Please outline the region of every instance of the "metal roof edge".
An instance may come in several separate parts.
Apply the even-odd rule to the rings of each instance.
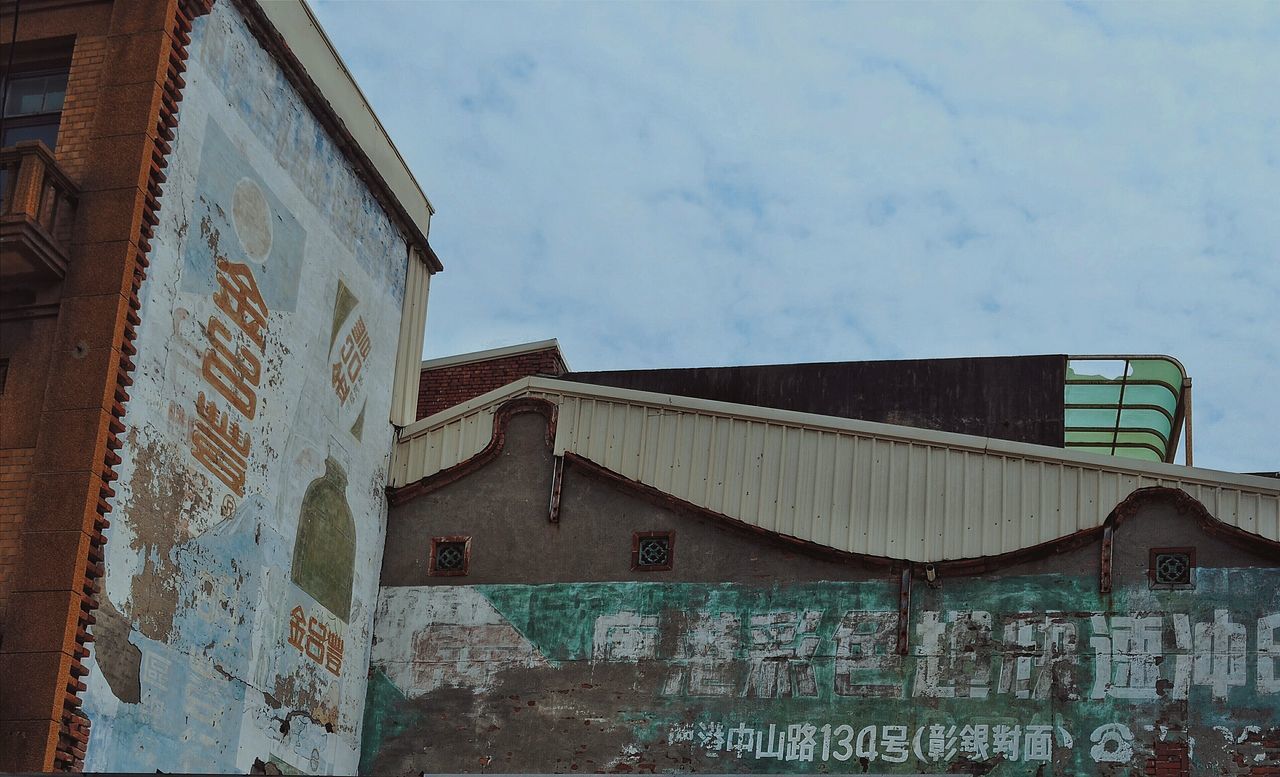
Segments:
[[[1162,360],[1170,362],[1178,368],[1185,380],[1188,376],[1186,368],[1179,359],[1167,354],[1152,354],[1071,354],[1067,355],[1068,361],[1074,360],[1081,361],[1104,361],[1125,359],[1126,360]]]
[[[448,422],[456,418],[467,415],[506,397],[517,395],[529,389],[532,378],[522,378],[469,400],[420,419],[402,428],[397,437],[397,443],[403,443],[428,431],[434,427]]]
[[[425,370],[474,363],[553,348],[556,350],[561,362],[568,371],[568,366],[560,349],[557,338],[550,339],[506,346],[425,360],[421,361],[421,369]]]
[[[1196,482],[1202,485],[1234,487],[1280,496],[1280,483],[1266,477],[1172,464],[1149,462],[1074,451],[1055,447],[911,427],[649,392],[532,376],[518,380],[473,399],[419,420],[401,430],[398,440],[403,442],[459,417],[467,415],[495,402],[524,393],[541,392],[591,399],[617,400],[676,410],[698,411],[718,415],[819,429],[847,432],[911,443],[963,449],[1030,460],[1070,463],[1119,473]]]
[[[1007,455],[1020,458],[1072,463],[1124,473],[1198,481],[1207,485],[1229,485],[1272,494],[1280,495],[1280,484],[1266,477],[1172,464],[1150,462],[1068,450],[1063,448],[912,427],[701,399],[538,377],[526,378],[530,389],[590,398],[616,399],[678,409],[685,409],[800,426],[858,433],[869,436]]]
[[[431,217],[435,210],[311,9],[305,0],[252,0],[253,4],[282,38],[288,51],[296,60],[336,118],[343,126],[385,184],[386,189],[421,236],[425,246]],[[437,258],[433,265],[434,251],[432,257],[424,257],[436,272],[442,268]]]

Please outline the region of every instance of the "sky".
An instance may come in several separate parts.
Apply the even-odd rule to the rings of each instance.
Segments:
[[[1194,382],[1195,464],[1234,472],[1280,470],[1280,58],[1280,3],[572,3],[312,2],[318,17],[435,207],[429,240],[447,268],[432,280],[425,353],[430,357],[557,337],[572,369],[589,370],[1026,354],[1169,354],[1181,360]]]

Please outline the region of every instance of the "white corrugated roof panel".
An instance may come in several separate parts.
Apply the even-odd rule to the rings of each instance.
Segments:
[[[1138,461],[1015,442],[540,378],[526,378],[404,428],[395,451],[392,486],[406,486],[460,463],[483,450],[491,438],[496,408],[510,399],[527,396],[545,399],[558,407],[555,454],[570,453],[697,506],[759,528],[852,553],[922,562],[991,556],[1020,550],[1101,526],[1117,503],[1138,489],[1155,486],[1182,489],[1221,521],[1269,540],[1280,541],[1280,484],[1262,477]]]

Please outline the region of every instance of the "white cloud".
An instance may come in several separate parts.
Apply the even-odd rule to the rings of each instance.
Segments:
[[[427,348],[430,356],[558,335],[575,369],[1028,353],[1167,352],[1183,360],[1196,383],[1197,462],[1232,470],[1275,469],[1280,415],[1269,390],[1280,381],[1280,220],[1274,213],[1280,198],[1280,8],[1266,4],[677,4],[318,4],[318,15],[439,210],[431,237],[448,268],[433,284]]]

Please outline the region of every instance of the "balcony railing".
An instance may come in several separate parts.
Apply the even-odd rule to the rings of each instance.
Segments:
[[[0,275],[6,283],[59,280],[64,277],[68,259],[69,240],[78,194],[76,187],[59,166],[52,152],[40,141],[23,141],[12,147],[0,149],[0,257]]]

